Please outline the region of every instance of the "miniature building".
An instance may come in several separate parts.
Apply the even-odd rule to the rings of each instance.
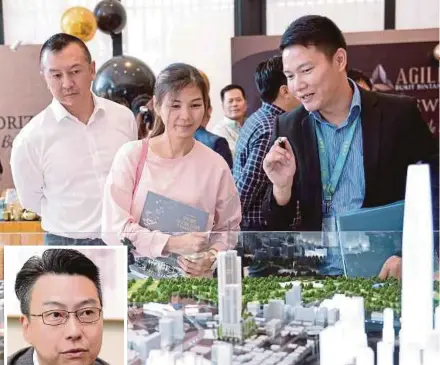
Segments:
[[[253,301],[255,302],[249,302],[247,305],[247,311],[253,315],[256,316],[260,311],[261,306],[259,302],[257,301]]]
[[[269,300],[268,304],[264,306],[264,317],[266,321],[269,321],[273,319],[277,319],[281,321],[282,323],[284,320],[284,307],[285,305],[283,300]]]
[[[161,337],[160,333],[156,332],[156,333],[149,334],[145,331],[140,331],[137,333],[128,333],[128,346],[129,350],[133,350],[137,352],[139,357],[142,361],[143,364],[148,358],[151,350],[160,349],[161,341]]]
[[[287,304],[293,307],[300,306],[302,302],[301,291],[301,285],[296,283],[294,283],[292,288],[290,290],[286,292],[285,297],[286,304]]]
[[[237,284],[226,284],[225,287],[224,296],[220,299],[223,304],[223,314],[219,315],[221,316],[220,325],[225,336],[232,337],[239,339],[243,338],[242,337],[241,324],[241,309],[242,305],[241,298],[241,285]]]
[[[219,341],[220,342],[217,342],[212,346],[211,359],[213,365],[232,365],[233,349],[232,345],[228,343]]]
[[[281,320],[277,319],[272,319],[266,323],[265,329],[268,336],[272,338],[273,338],[277,335],[281,328]]]
[[[327,324],[327,316],[328,312],[327,308],[323,307],[319,308],[316,314],[316,318],[315,323],[320,326],[325,327]]]
[[[241,339],[242,337],[241,317],[242,311],[242,301],[241,297],[242,289],[241,266],[241,258],[237,256],[237,251],[227,251],[225,252],[220,252],[218,256],[218,287],[219,309],[219,324],[223,336],[231,337]]]
[[[174,324],[174,318],[164,317],[159,320],[159,330],[161,338],[161,348],[167,347],[168,346],[172,346],[175,342],[173,331],[175,325]]]
[[[139,355],[137,351],[132,349],[128,349],[127,354],[127,360],[128,364],[133,365],[140,365],[145,364],[145,361],[147,360],[142,361],[142,360],[139,356]]]
[[[184,311],[175,311],[173,312],[167,312],[165,317],[173,319],[172,320],[172,324],[173,342],[179,342],[183,340],[184,336],[183,312]]]

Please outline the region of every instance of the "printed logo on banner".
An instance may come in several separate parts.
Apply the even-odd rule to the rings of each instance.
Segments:
[[[25,126],[33,117],[32,115],[0,115],[0,130],[5,132],[1,141],[1,148],[11,148],[14,137],[11,133],[6,133],[14,131],[14,135],[15,134]]]
[[[387,74],[384,68],[380,63],[379,65],[377,65],[372,74],[370,81],[372,82],[374,91],[386,92],[394,89],[394,86],[392,82],[388,79]]]
[[[387,72],[382,64],[378,64],[373,71],[370,80],[372,82],[374,91],[383,92],[393,92],[406,93],[410,95],[415,93],[435,90],[439,90],[439,76],[434,75],[434,68],[431,66],[409,67],[403,67],[399,68],[395,82],[390,79]],[[430,115],[431,113],[435,114],[439,107],[439,97],[427,97],[417,94],[417,103],[419,108],[427,120],[427,123],[432,133],[437,133],[437,128],[435,121]]]

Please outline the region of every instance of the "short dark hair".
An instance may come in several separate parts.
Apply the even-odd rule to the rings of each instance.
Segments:
[[[288,47],[298,45],[306,47],[314,46],[325,54],[328,58],[332,58],[339,48],[347,49],[346,41],[341,31],[333,21],[326,17],[315,15],[308,15],[299,18],[292,22],[281,37],[280,48],[281,51]]]
[[[256,70],[255,77],[255,82],[261,98],[264,102],[273,103],[276,99],[279,93],[280,86],[287,85],[287,79],[283,72],[283,65],[281,56],[275,56],[259,64]]]
[[[235,84],[230,84],[226,86],[220,91],[221,102],[222,101],[223,103],[225,94],[228,91],[236,89],[240,90],[244,99],[246,100],[246,94],[244,89],[242,86]]]
[[[357,83],[361,81],[363,81],[371,90],[373,87],[373,85],[371,81],[361,70],[355,69],[349,69],[347,73],[347,77],[351,79]]]
[[[72,35],[64,33],[57,33],[49,38],[49,39],[45,41],[40,51],[40,63],[45,52],[48,51],[56,53],[61,51],[69,45],[73,43],[79,45],[83,49],[87,62],[90,63],[92,62],[92,58],[89,50],[85,43],[80,39]]]
[[[20,306],[22,314],[29,316],[31,295],[33,287],[38,279],[46,274],[67,275],[75,275],[84,276],[91,280],[95,285],[98,292],[99,301],[101,306],[103,305],[101,284],[99,268],[87,257],[79,251],[71,249],[48,249],[43,252],[42,257],[34,256],[28,259],[16,276],[15,287],[15,292],[17,297],[20,302]]]

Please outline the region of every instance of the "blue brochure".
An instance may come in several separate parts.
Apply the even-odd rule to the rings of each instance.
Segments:
[[[343,232],[354,231],[361,232],[382,232],[403,231],[404,201],[400,201],[388,205],[369,208],[364,208],[353,212],[340,214],[336,218],[337,230]]]
[[[366,277],[378,275],[385,261],[391,256],[398,254],[401,250],[403,225],[404,207],[404,200],[387,205],[371,208],[364,208],[354,212],[341,214],[336,217],[336,223],[340,245],[344,261],[344,270],[346,275],[350,277]]]
[[[205,232],[207,229],[209,214],[203,210],[195,208],[180,202],[150,191],[147,196],[140,219],[140,225],[152,231],[157,230],[162,232],[171,234],[175,233],[192,232]]]
[[[151,231],[158,231],[169,234],[174,235],[192,232],[206,232],[209,218],[209,214],[201,210],[188,205],[153,192],[149,191],[147,195],[141,215],[139,225],[146,228]],[[164,257],[153,258],[147,257],[137,258],[134,265],[130,266],[132,275],[138,277],[152,277],[157,279],[177,277],[186,275],[179,265],[177,253]]]

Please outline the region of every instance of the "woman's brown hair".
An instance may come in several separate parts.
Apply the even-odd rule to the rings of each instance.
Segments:
[[[209,96],[208,87],[201,73],[193,66],[183,63],[173,63],[160,72],[157,78],[154,91],[155,101],[155,108],[159,108],[162,104],[166,94],[171,93],[176,94],[189,85],[194,85],[201,90],[204,106],[205,114],[207,113],[209,102]],[[163,134],[165,130],[165,127],[161,117],[155,112],[155,117],[154,126],[150,136],[153,137]]]

